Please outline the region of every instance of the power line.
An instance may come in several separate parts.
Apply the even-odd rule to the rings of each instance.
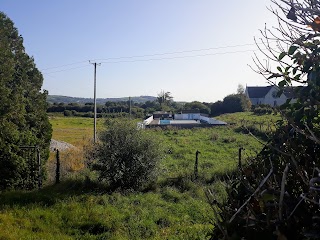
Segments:
[[[224,52],[216,53],[200,54],[196,55],[178,56],[169,57],[157,58],[142,59],[130,60],[112,61],[105,61],[100,63],[110,63],[114,64],[118,63],[122,63],[141,62],[159,61],[163,60],[178,59],[190,58],[201,57],[218,55],[231,54],[235,53],[252,52],[259,50],[257,49],[253,49],[249,50],[236,51]],[[45,74],[49,74],[67,71],[75,69],[87,67],[88,66],[80,66],[82,67],[78,67],[66,69],[51,72],[43,73]]]
[[[140,55],[125,56],[119,57],[113,57],[107,58],[95,59],[92,61],[96,61],[113,60],[125,59],[140,58],[145,57],[160,56],[167,55],[178,54],[194,52],[206,51],[222,49],[231,48],[241,47],[250,46],[254,46],[262,44],[263,43],[254,43],[250,44],[244,44],[232,45],[216,47],[199,49],[187,50],[181,51],[177,51],[161,53],[150,54]],[[53,67],[49,67],[47,68],[41,69],[41,71],[53,69],[60,68],[64,67],[78,64],[87,62],[87,59],[86,61],[82,61],[66,64]],[[70,70],[73,69],[72,67]]]
[[[224,52],[220,53],[204,54],[197,55],[179,56],[171,57],[157,58],[143,59],[131,60],[115,61],[111,62],[113,61],[100,62],[103,63],[118,63],[133,62],[137,62],[154,61],[164,60],[177,59],[189,58],[198,57],[211,56],[216,55],[220,55],[236,53],[249,52],[253,52],[258,50],[259,49],[255,49],[253,50],[246,50],[240,51]]]
[[[209,48],[199,49],[188,50],[171,52],[161,53],[149,54],[143,55],[127,56],[121,57],[117,57],[101,59],[94,59],[97,60],[109,60],[126,59],[137,58],[146,57],[157,56],[168,55],[177,54],[194,52],[205,51],[215,50],[228,48],[239,47],[257,45],[255,44],[244,44],[240,45],[237,45],[225,46]]]
[[[41,69],[41,71],[49,70],[52,69],[59,68],[67,66],[74,65],[82,63],[86,63],[85,62],[87,63],[87,61],[80,61],[82,62],[78,62],[67,64],[61,65],[53,67],[52,67]]]
[[[43,72],[43,74],[49,74],[61,72],[67,71],[75,69],[84,68],[89,66],[87,65],[83,66],[81,66],[77,67],[64,69],[50,72]]]

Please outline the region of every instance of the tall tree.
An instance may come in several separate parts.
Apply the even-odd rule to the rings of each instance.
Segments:
[[[0,12],[0,97],[1,101],[0,110],[0,189],[15,188],[34,188],[36,185],[37,171],[37,165],[34,151],[31,150],[21,149],[21,146],[37,146],[40,150],[42,160],[46,160],[48,156],[52,129],[46,113],[47,103],[46,104],[47,91],[41,92],[43,78],[41,73],[36,67],[33,59],[26,54],[23,45],[23,39],[19,34],[13,23],[4,13]]]
[[[172,94],[169,92],[165,92],[162,90],[158,95],[157,99],[160,105],[162,110],[167,110],[169,106],[173,99]]]
[[[237,90],[237,94],[245,94],[245,89],[243,85],[242,84],[238,84]]]

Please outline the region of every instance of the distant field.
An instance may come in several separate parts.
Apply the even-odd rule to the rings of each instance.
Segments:
[[[278,115],[271,114],[261,115],[256,115],[252,112],[238,112],[240,113],[227,114],[223,114],[217,117],[216,118],[216,119],[227,122],[227,123],[232,124],[241,125],[242,121],[245,121],[252,124],[257,123],[262,123],[266,124],[270,123],[274,123],[279,120],[281,119],[281,117],[278,113]]]
[[[255,138],[241,130],[240,121],[245,118],[250,125],[260,122],[276,121],[280,117],[271,115],[257,116],[249,113],[224,114],[216,118],[234,124],[227,126],[182,130],[171,128],[165,130],[157,129],[146,130],[155,137],[159,137],[165,149],[166,157],[161,164],[159,179],[143,193],[128,192],[124,194],[117,192],[107,194],[99,184],[88,181],[85,176],[93,176],[85,167],[83,155],[83,146],[92,138],[93,126],[93,119],[65,117],[51,117],[50,121],[53,127],[53,138],[73,144],[78,148],[61,154],[63,169],[62,176],[64,181],[57,186],[47,186],[40,191],[28,192],[10,192],[0,194],[0,239],[208,239],[207,235],[211,230],[212,212],[204,193],[206,188],[215,188],[222,199],[223,195],[219,182],[215,182],[215,176],[220,176],[236,169],[238,161],[238,153],[239,147],[244,147],[243,159],[253,156],[263,147]],[[201,152],[199,156],[199,181],[194,181],[193,175],[196,150]],[[98,118],[98,130],[103,129],[103,120]],[[52,158],[48,163],[54,163],[54,153]]]
[[[81,146],[85,138],[87,140],[93,138],[93,127],[94,123],[92,118],[70,117],[50,116],[50,123],[52,124],[53,130],[52,138],[56,140],[63,141],[67,142],[76,146]],[[104,120],[98,117],[97,122],[97,128],[98,130],[102,128],[104,123]]]
[[[247,124],[256,124],[260,122],[265,124],[277,121],[281,117],[272,115],[257,116],[251,113],[237,113],[233,114],[225,114],[216,118],[232,124],[228,126],[219,126],[210,128],[178,129],[171,127],[166,130],[154,129],[145,130],[160,138],[166,152],[166,158],[161,165],[161,176],[162,178],[192,175],[194,167],[195,155],[196,150],[200,151],[199,160],[199,169],[203,178],[208,180],[215,174],[233,170],[237,165],[238,152],[240,147],[246,148],[243,153],[244,157],[253,156],[258,153],[262,146],[255,138],[248,134],[242,133],[239,129],[241,124],[241,120],[245,119]],[[83,146],[89,143],[93,136],[93,119],[88,118],[68,117],[51,117],[50,121],[53,127],[53,138],[57,140],[64,141],[72,144],[79,149],[63,153],[65,157],[61,159],[66,161],[69,169],[78,170],[83,167]],[[104,119],[98,119],[97,124],[98,132],[104,128]],[[55,156],[51,156],[52,161]]]

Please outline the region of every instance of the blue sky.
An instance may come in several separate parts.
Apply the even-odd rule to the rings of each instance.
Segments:
[[[1,0],[0,9],[9,16],[23,37],[27,53],[34,58],[38,68],[42,71],[44,78],[43,88],[48,90],[49,94],[79,97],[93,97],[93,66],[89,64],[88,59],[103,63],[97,68],[97,98],[149,95],[155,96],[162,90],[171,92],[175,101],[199,101],[214,102],[236,91],[238,84],[249,85],[266,85],[265,80],[250,69],[247,64],[252,64],[253,50],[257,49],[254,43],[254,37],[260,37],[259,32],[266,22],[269,26],[275,25],[275,17],[265,8],[270,5],[270,0],[235,0],[223,1],[201,0],[164,0],[158,1],[130,0],[62,0]]]

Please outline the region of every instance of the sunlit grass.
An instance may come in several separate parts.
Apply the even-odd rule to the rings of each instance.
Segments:
[[[160,164],[159,177],[154,183],[146,187],[145,192],[108,193],[102,183],[96,182],[93,174],[86,169],[84,154],[84,147],[92,141],[93,129],[93,119],[66,117],[51,117],[50,121],[53,126],[53,138],[73,144],[76,148],[60,152],[62,184],[50,185],[54,182],[55,164],[55,153],[51,154],[48,164],[50,174],[48,183],[41,191],[27,192],[9,192],[0,194],[0,239],[208,239],[207,235],[211,230],[212,213],[204,192],[206,188],[216,188],[223,193],[223,187],[219,181],[213,181],[215,176],[221,176],[236,169],[238,162],[238,152],[240,147],[244,147],[243,160],[258,153],[262,147],[255,138],[238,130],[239,119],[245,118],[248,122],[268,121],[275,121],[280,116],[258,116],[247,113],[238,113],[219,116],[220,120],[236,123],[228,126],[193,129],[178,129],[170,128],[166,130],[154,129],[146,130],[152,135],[161,139],[165,149],[166,157]],[[200,150],[198,170],[199,179],[195,182],[194,173],[195,153]],[[103,130],[104,119],[98,119],[98,129]]]
[[[50,117],[50,123],[52,124],[53,130],[52,138],[56,140],[67,142],[77,147],[81,147],[84,140],[88,140],[93,138],[93,129],[94,123],[92,118],[72,117],[57,117],[53,116],[55,117]],[[98,131],[102,128],[104,123],[104,119],[98,118],[97,121],[97,129]]]

